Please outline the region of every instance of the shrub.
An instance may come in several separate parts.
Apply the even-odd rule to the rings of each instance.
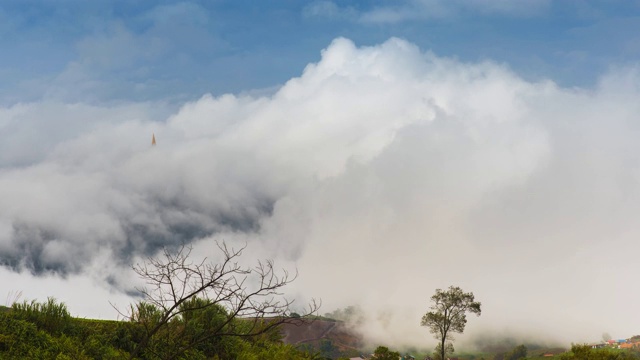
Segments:
[[[16,318],[33,323],[39,328],[44,330],[52,334],[59,334],[69,330],[71,326],[71,317],[65,304],[56,302],[55,298],[49,297],[46,302],[40,303],[33,300],[30,302],[25,301],[21,303],[13,303],[11,315]]]

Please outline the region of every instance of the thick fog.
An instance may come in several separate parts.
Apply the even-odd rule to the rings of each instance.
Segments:
[[[164,247],[190,242],[201,255],[213,254],[216,239],[247,246],[245,259],[273,258],[278,266],[300,271],[288,294],[303,303],[310,298],[323,298],[323,312],[358,304],[366,315],[361,327],[372,341],[404,345],[429,345],[432,336],[418,324],[435,289],[456,285],[474,293],[483,306],[481,318],[470,317],[464,341],[486,333],[530,334],[561,342],[596,340],[606,331],[617,337],[634,335],[640,316],[630,310],[640,301],[640,289],[631,281],[639,270],[640,206],[640,72],[634,67],[613,69],[593,88],[561,88],[551,80],[530,83],[504,65],[491,62],[465,63],[426,52],[398,38],[372,47],[359,47],[341,37],[322,50],[322,58],[269,96],[234,95],[204,96],[175,110],[163,102],[98,105],[52,102],[21,103],[0,109],[0,277],[7,291],[21,291],[26,298],[55,296],[68,304],[73,313],[83,316],[116,317],[108,302],[127,304],[135,282],[128,266]],[[150,145],[154,133],[158,144]]]

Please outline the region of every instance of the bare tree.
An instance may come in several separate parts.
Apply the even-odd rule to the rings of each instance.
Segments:
[[[272,260],[260,261],[253,267],[243,267],[237,262],[246,246],[236,249],[230,248],[224,243],[217,243],[223,259],[216,263],[205,260],[196,263],[190,260],[192,247],[183,245],[175,253],[165,249],[159,257],[149,257],[145,263],[135,265],[133,269],[146,283],[146,287],[138,289],[145,299],[132,306],[128,314],[119,313],[143,329],[131,352],[132,359],[145,354],[147,358],[174,359],[181,356],[191,349],[213,339],[225,337],[253,337],[270,332],[283,323],[303,322],[317,313],[320,304],[312,300],[300,317],[290,317],[293,301],[283,296],[282,289],[297,278],[297,273],[292,276],[285,270],[277,271]]]

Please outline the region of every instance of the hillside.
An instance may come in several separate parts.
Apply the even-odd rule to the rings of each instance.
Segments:
[[[323,356],[332,357],[337,357],[337,355],[359,354],[363,346],[363,342],[361,336],[348,328],[344,322],[340,321],[319,319],[315,321],[296,324],[283,324],[281,327],[281,333],[283,336],[283,341],[287,344],[293,345],[299,348],[320,352]]]

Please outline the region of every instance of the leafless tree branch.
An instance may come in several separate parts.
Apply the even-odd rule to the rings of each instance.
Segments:
[[[222,261],[215,263],[205,259],[200,262],[192,262],[191,257],[192,247],[184,244],[175,252],[164,249],[160,256],[148,258],[144,263],[133,265],[134,272],[143,279],[147,286],[137,289],[145,299],[141,302],[131,306],[127,313],[118,311],[125,319],[140,325],[143,330],[143,336],[131,353],[131,359],[136,358],[144,352],[153,353],[153,343],[161,340],[168,336],[180,337],[187,331],[190,314],[215,308],[223,309],[221,319],[195,335],[191,334],[188,341],[178,342],[182,344],[170,354],[155,354],[158,358],[167,359],[174,358],[198,344],[216,337],[232,336],[241,337],[251,337],[260,335],[270,331],[284,323],[305,322],[318,312],[321,303],[312,300],[300,317],[291,317],[291,308],[294,301],[285,297],[282,289],[297,278],[298,273],[290,274],[287,270],[277,271],[272,260],[258,261],[254,267],[243,267],[238,262],[246,245],[238,249],[231,248],[224,242],[216,244],[222,255]],[[165,330],[170,324],[177,324],[171,335]]]

